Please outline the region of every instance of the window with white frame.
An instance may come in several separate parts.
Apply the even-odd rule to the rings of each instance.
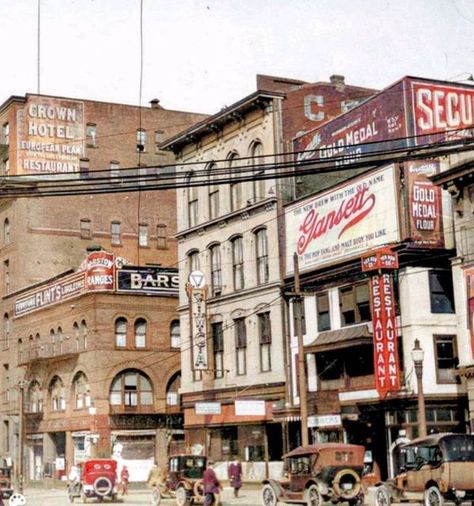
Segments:
[[[51,410],[54,412],[61,412],[65,411],[66,407],[66,401],[64,385],[61,379],[56,376],[51,381],[49,390],[51,403]]]
[[[39,413],[43,412],[43,393],[39,383],[37,380],[33,380],[28,387],[27,396],[27,400],[26,404],[29,413]]]
[[[110,164],[110,178],[115,180],[116,182],[119,178],[120,174],[120,162],[116,161],[111,161]]]
[[[88,158],[81,158],[79,164],[79,172],[80,178],[87,178],[89,177],[90,163]]]
[[[147,376],[141,372],[136,370],[128,370],[116,376],[112,383],[110,394],[110,404],[117,406],[130,407],[149,406],[153,405],[153,392],[151,382]]]
[[[91,400],[90,389],[86,375],[82,372],[78,372],[73,380],[73,384],[75,399],[75,408],[78,409],[86,408],[91,406]]]
[[[207,169],[208,173],[208,181],[209,183],[208,188],[209,210],[209,219],[212,220],[218,217],[220,209],[219,192],[219,183],[213,183],[213,177],[214,179],[213,171],[216,167],[216,164],[210,164]]]
[[[142,247],[148,247],[149,243],[148,230],[148,225],[146,224],[140,224],[139,227],[139,246]]]
[[[261,142],[254,142],[251,148],[251,160],[253,171],[253,179],[252,183],[253,197],[253,203],[259,201],[265,197],[265,180],[260,178],[264,172],[263,166],[264,162],[262,155],[263,155],[263,146]]]
[[[175,406],[179,405],[179,390],[181,383],[181,374],[178,372],[172,377],[168,383],[166,390],[166,404],[169,406]]]
[[[369,321],[371,320],[371,315],[368,288],[368,283],[362,283],[360,284],[347,286],[339,289],[341,317],[341,324],[344,326]]]
[[[118,347],[126,347],[127,343],[127,319],[122,317],[116,319],[115,324],[115,345]]]
[[[188,227],[195,227],[198,223],[199,201],[198,200],[198,186],[191,186],[187,188],[188,198]]]
[[[8,146],[10,142],[10,127],[8,122],[7,122],[2,125],[2,142],[1,142],[3,145]]]
[[[90,239],[91,237],[91,220],[87,218],[84,218],[80,220],[80,235],[82,239]]]
[[[111,244],[114,245],[120,245],[121,243],[121,223],[117,221],[113,221],[111,224]]]
[[[220,295],[222,291],[222,279],[221,262],[220,245],[216,244],[210,247],[211,273],[211,285],[212,295],[215,296]]]
[[[244,273],[243,250],[243,238],[240,236],[231,239],[232,256],[233,280],[234,290],[239,290],[244,288]]]
[[[238,166],[239,162],[239,157],[237,153],[231,153],[228,157],[227,161],[228,165],[229,174],[232,180],[230,184],[230,196],[231,212],[242,208],[242,183],[237,180],[241,177]]]
[[[93,148],[97,146],[97,125],[93,123],[87,123],[86,128],[86,141],[87,147],[91,147]]]
[[[137,129],[136,135],[137,151],[141,151],[139,152],[145,151],[147,138],[147,134],[146,130],[142,129]]]
[[[135,321],[135,347],[138,348],[145,348],[146,346],[146,341],[147,323],[145,319],[141,318]]]
[[[316,299],[317,311],[317,321],[318,331],[325,331],[331,329],[330,317],[329,306],[329,299],[328,292],[324,292],[316,295]]]
[[[437,383],[455,383],[457,379],[456,372],[456,368],[459,363],[456,344],[456,335],[434,335],[435,354]]]
[[[257,283],[262,284],[268,282],[269,278],[268,253],[267,233],[266,229],[261,229],[255,232],[256,244],[256,253],[257,275]]]
[[[179,349],[181,346],[180,324],[179,320],[174,320],[171,322],[170,329],[170,342],[171,348],[174,348]]]
[[[260,368],[261,372],[266,372],[270,371],[272,366],[271,361],[271,350],[272,338],[271,329],[270,312],[265,312],[257,315],[258,319],[259,338],[260,350]]]
[[[236,375],[245,375],[246,373],[247,335],[246,323],[245,318],[241,317],[234,320],[235,343],[236,349]]]
[[[199,251],[194,250],[188,253],[188,275],[192,272],[200,269]]]
[[[224,345],[223,326],[222,322],[211,323],[211,332],[213,348],[214,366],[214,378],[222,378],[224,375]]]

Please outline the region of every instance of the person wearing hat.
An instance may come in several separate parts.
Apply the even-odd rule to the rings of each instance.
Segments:
[[[203,506],[219,505],[220,493],[222,487],[213,468],[213,464],[214,464],[212,460],[208,460],[206,469],[203,475],[203,483],[204,501]]]
[[[228,469],[228,476],[230,480],[230,483],[234,490],[234,497],[238,497],[240,489],[242,485],[242,467],[240,462],[237,457],[234,457],[233,461],[229,464]]]

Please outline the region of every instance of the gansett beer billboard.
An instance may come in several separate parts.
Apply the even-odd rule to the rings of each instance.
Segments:
[[[290,205],[285,210],[287,274],[293,273],[292,255],[297,252],[301,271],[323,266],[348,258],[360,256],[363,252],[400,240],[398,210],[394,166],[390,165],[340,185],[335,188]]]
[[[443,82],[405,77],[346,113],[325,124],[295,139],[294,146],[298,161],[308,160],[335,161],[335,165],[341,167],[358,161],[363,155],[393,149],[421,145],[425,143],[473,136],[474,94],[474,87]]]

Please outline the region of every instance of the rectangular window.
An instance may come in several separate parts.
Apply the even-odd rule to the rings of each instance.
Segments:
[[[214,365],[214,374],[215,378],[222,378],[224,375],[223,359],[224,353],[223,326],[222,322],[220,322],[211,324],[212,341],[213,345]]]
[[[137,151],[143,152],[145,150],[147,138],[147,134],[146,130],[142,129],[137,129],[136,135]]]
[[[114,180],[116,182],[118,181],[120,174],[120,162],[116,161],[111,161],[110,164],[110,178]]]
[[[9,173],[9,160],[8,158],[3,161],[3,171],[5,175],[8,175]]]
[[[216,184],[209,186],[209,217],[211,220],[217,218],[219,215],[219,186]]]
[[[95,148],[97,145],[97,140],[96,136],[97,132],[97,128],[96,124],[92,123],[88,123],[86,126],[86,141],[87,147]]]
[[[340,288],[339,293],[341,316],[341,322],[343,326],[369,321],[371,318],[368,288],[368,283],[364,283],[358,285]]]
[[[10,132],[9,123],[7,122],[3,124],[2,129],[2,141],[1,143],[6,146],[8,146],[10,142],[9,136]]]
[[[212,295],[215,296],[220,295],[222,291],[222,278],[221,265],[220,246],[216,245],[210,248],[211,262],[211,283]]]
[[[261,372],[267,372],[271,370],[271,346],[272,340],[271,329],[270,312],[258,314],[259,341],[260,347],[260,368]]]
[[[456,367],[459,362],[456,347],[456,335],[434,335],[435,354],[437,369],[436,368],[437,376],[437,383],[456,383]]]
[[[121,226],[120,222],[112,222],[111,225],[111,244],[114,245],[120,245],[121,243]]]
[[[257,272],[257,278],[258,284],[267,283],[269,279],[268,252],[267,235],[265,228],[256,232],[256,250]]]
[[[453,284],[451,272],[448,270],[431,270],[429,273],[430,301],[432,313],[454,313],[455,311],[454,301]]]
[[[162,130],[156,130],[155,133],[155,144],[159,144],[163,141],[164,135],[164,131]]]
[[[316,296],[317,313],[317,319],[318,331],[325,331],[331,329],[330,319],[329,304],[329,299],[328,292],[324,292]]]
[[[245,318],[239,318],[234,320],[235,337],[236,355],[236,371],[237,375],[246,375],[246,358],[247,340],[246,325]]]
[[[9,402],[10,398],[10,389],[9,368],[9,364],[3,364],[4,381],[3,382],[4,402]]]
[[[293,317],[294,321],[293,323],[294,335],[298,335],[299,328],[298,327],[297,314],[298,308],[297,310],[297,305],[299,306],[299,310],[301,315],[301,332],[303,335],[306,334],[306,325],[305,308],[304,297],[301,297],[300,300],[295,300],[293,303]]]
[[[79,171],[80,173],[80,178],[88,178],[89,176],[89,170],[90,168],[89,163],[89,159],[80,159]]]
[[[239,290],[244,288],[244,278],[243,255],[243,241],[242,237],[236,237],[232,242],[232,252],[233,272],[234,290]]]
[[[148,225],[144,224],[140,224],[142,225],[139,225],[139,246],[142,247],[148,247]]]
[[[86,239],[90,239],[91,237],[91,223],[90,219],[81,219],[80,222],[80,234],[81,238]]]
[[[158,225],[157,226],[157,248],[160,249],[167,249],[167,226],[164,224],[160,224]]]
[[[198,221],[198,187],[190,187],[188,190],[188,226],[193,227],[197,225]]]
[[[4,261],[4,293],[9,295],[10,291],[10,266],[9,261],[8,259]]]

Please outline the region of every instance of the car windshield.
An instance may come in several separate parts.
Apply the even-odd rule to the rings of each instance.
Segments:
[[[472,436],[459,434],[461,435],[458,435],[443,439],[442,444],[443,453],[446,461],[459,461],[463,462],[474,461],[474,437]]]
[[[291,474],[306,474],[310,473],[310,460],[309,456],[298,456],[300,457],[290,458],[288,462],[288,469]]]
[[[188,457],[184,459],[183,466],[184,475],[189,478],[194,479],[199,479],[202,477],[203,471],[205,467],[206,462],[205,458]]]

